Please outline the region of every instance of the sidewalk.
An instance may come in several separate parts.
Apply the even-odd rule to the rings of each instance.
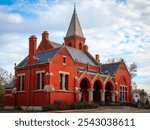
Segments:
[[[99,108],[95,109],[84,109],[70,110],[61,110],[53,111],[49,111],[47,112],[58,113],[150,113],[150,110],[146,109],[142,109],[136,108],[125,106],[100,106]]]

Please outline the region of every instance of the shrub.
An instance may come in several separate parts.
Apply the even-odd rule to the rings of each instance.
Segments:
[[[95,103],[80,102],[78,102],[70,105],[69,106],[67,102],[59,100],[55,101],[54,100],[54,104],[48,104],[50,105],[43,106],[43,111],[54,110],[61,110],[76,109],[83,109],[98,108],[99,106],[99,104]]]
[[[99,106],[99,104],[95,103],[79,102],[75,103],[70,105],[71,109],[85,109],[94,108],[98,108]]]
[[[118,102],[100,102],[99,105],[102,106],[121,106],[122,104]]]
[[[53,110],[57,110],[55,109],[57,108],[55,104],[49,104],[47,105],[42,107],[43,109],[43,111]]]
[[[4,104],[5,100],[4,101],[5,97],[5,91],[4,87],[0,86],[0,108],[3,109],[4,108]]]
[[[92,103],[91,106],[91,108],[98,108],[99,106],[100,105],[96,103]]]
[[[150,109],[150,105],[148,105],[148,109]]]
[[[21,106],[15,106],[15,108],[14,109],[18,111],[21,111],[22,110]]]
[[[60,100],[56,100],[55,102],[54,100],[54,105],[55,105],[57,110],[63,110],[70,109],[70,107],[66,101]]]

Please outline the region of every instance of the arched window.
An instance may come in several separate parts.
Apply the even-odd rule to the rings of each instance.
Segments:
[[[82,45],[83,44],[79,43],[79,49],[82,50]]]
[[[120,84],[123,85],[127,85],[127,84],[126,80],[123,76],[120,81]]]
[[[70,42],[69,41],[68,46],[72,47],[72,43]]]
[[[125,78],[123,76],[120,81],[120,101],[122,102],[126,102],[127,100],[127,91],[128,93],[127,88],[127,83]]]

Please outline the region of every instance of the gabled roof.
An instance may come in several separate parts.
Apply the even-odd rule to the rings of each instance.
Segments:
[[[77,49],[71,47],[67,47],[67,49],[74,61],[75,61],[77,58],[78,62],[86,64],[89,63],[90,65],[97,66],[98,64],[95,60],[95,59],[91,57],[91,56],[88,52],[84,52]]]
[[[61,47],[57,48],[55,48],[55,49],[40,53],[36,55],[36,56],[38,60],[36,64],[38,64],[47,63],[49,58],[50,61],[57,53],[60,49]],[[29,57],[26,57],[22,62],[17,65],[17,68],[21,68],[27,66],[27,58]]]
[[[41,41],[36,51],[38,53],[40,53],[50,50],[57,48],[61,46],[61,44],[51,41],[47,39],[45,39]]]
[[[80,23],[75,9],[74,10],[70,24],[67,32],[66,37],[74,36],[78,36],[84,38],[84,37]]]
[[[118,62],[114,63],[104,64],[102,66],[102,72],[105,76],[105,74],[111,74],[109,75],[114,77],[114,75],[116,72],[120,64],[120,62]]]

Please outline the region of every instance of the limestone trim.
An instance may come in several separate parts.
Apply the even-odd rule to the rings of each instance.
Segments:
[[[112,88],[114,91],[115,87],[116,87],[114,82],[110,76],[109,76],[105,79],[104,84],[105,88],[107,86],[105,85],[109,82],[112,84],[113,88]]]
[[[70,75],[70,73],[65,71],[59,71],[59,75],[60,74]]]
[[[94,89],[90,88],[89,90],[88,88],[89,96],[89,102],[93,102],[93,93]]]
[[[21,76],[25,76],[25,73],[19,73],[21,74],[17,74],[17,77]]]
[[[43,89],[38,89],[36,90],[32,91],[34,92],[45,92],[45,90]]]
[[[55,92],[59,92],[70,93],[74,93],[74,91],[62,90],[55,90]]]
[[[87,77],[87,80],[88,78],[91,82],[92,81],[90,76],[89,76],[86,71],[85,72],[84,71],[78,79],[80,81],[85,77],[86,78]],[[84,75],[88,75],[87,76],[86,76]]]
[[[101,101],[104,102],[105,100],[105,94],[106,90],[100,90],[101,94]]]
[[[106,92],[106,90],[100,90],[101,94],[103,92]]]
[[[36,74],[43,73],[45,73],[45,70],[39,70],[41,71],[36,71]]]
[[[5,97],[12,97],[12,94],[5,94]]]
[[[78,82],[79,84],[82,80],[83,79],[85,78],[88,79],[88,80],[90,84],[91,85],[92,81],[90,76],[88,75],[86,71],[85,72],[81,74],[82,75],[78,78]],[[90,87],[91,87],[92,86],[90,86]]]

